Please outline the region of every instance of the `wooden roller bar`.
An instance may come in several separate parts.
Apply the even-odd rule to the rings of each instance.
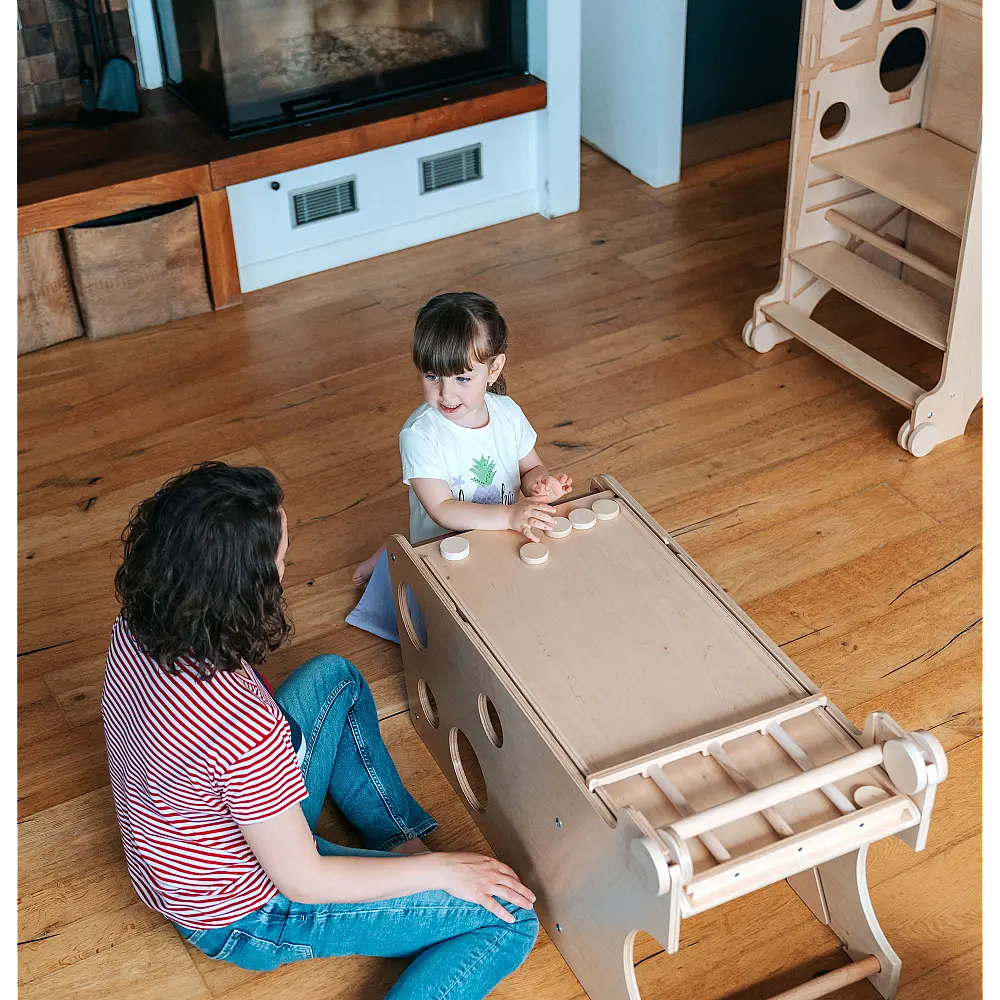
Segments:
[[[798,765],[803,771],[814,770],[816,765],[788,733],[777,723],[770,723],[767,728],[767,732]],[[820,786],[820,790],[838,810],[845,814],[855,811],[855,806],[835,785],[828,784]]]
[[[649,769],[648,777],[652,779],[675,808],[684,816],[693,815],[695,811],[681,791],[667,778],[660,765],[652,765]],[[700,836],[701,841],[718,862],[725,862],[731,860],[731,854],[712,832],[706,832]]]
[[[882,764],[883,758],[883,745],[877,744],[870,747],[770,785],[676,821],[670,828],[678,838],[688,839],[758,812],[841,779]]]
[[[707,749],[711,755],[745,794],[758,790],[749,778],[722,747],[718,744],[713,744]],[[768,807],[761,810],[762,815],[775,832],[780,836],[784,837],[791,836],[793,831],[787,822],[772,808]]]
[[[881,971],[881,964],[876,956],[869,956],[863,959],[822,975],[811,981],[773,996],[770,1000],[817,1000],[845,987],[877,974]]]

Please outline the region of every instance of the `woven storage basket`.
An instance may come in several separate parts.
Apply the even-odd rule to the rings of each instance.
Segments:
[[[138,330],[211,310],[206,277],[197,204],[192,200],[136,211],[63,230],[76,293],[87,336],[97,339]]]
[[[18,355],[83,335],[83,331],[58,230],[20,237],[18,241],[18,318],[17,343]]]

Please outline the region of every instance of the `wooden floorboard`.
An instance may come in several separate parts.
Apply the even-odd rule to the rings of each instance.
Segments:
[[[18,607],[19,990],[22,998],[364,1000],[383,996],[401,969],[397,962],[351,959],[304,963],[261,977],[204,958],[137,900],[127,878],[108,785],[99,703],[120,534],[131,506],[180,469],[206,458],[267,465],[283,480],[292,535],[285,587],[296,633],[263,669],[276,682],[314,653],[337,652],[356,663],[372,685],[387,744],[407,784],[441,822],[433,847],[487,850],[478,830],[408,723],[398,648],[343,623],[357,596],[349,572],[380,539],[408,523],[397,448],[398,427],[420,399],[407,348],[414,312],[432,293],[468,287],[495,296],[511,324],[510,389],[537,429],[543,460],[583,482],[601,471],[616,476],[857,724],[873,709],[887,710],[906,727],[931,729],[947,749],[951,774],[939,792],[927,849],[918,855],[896,839],[873,846],[868,867],[872,898],[885,933],[904,961],[899,1000],[981,997],[982,411],[974,414],[966,434],[917,461],[895,445],[902,409],[794,341],[757,356],[739,338],[755,297],[776,282],[788,145],[778,144],[685,170],[681,184],[654,191],[593,150],[584,148],[581,212],[553,220],[531,217],[251,293],[239,307],[112,340],[70,342],[19,358]],[[685,922],[676,956],[640,934],[635,957],[642,995],[760,1000],[845,962],[837,941],[783,883]],[[833,294],[817,311],[823,323],[922,385],[934,384],[941,355]],[[495,992],[508,1000],[579,1000],[580,987],[544,934],[525,966]],[[352,835],[329,809],[321,819],[327,835],[349,842]],[[839,994],[850,1000],[875,999],[864,982]]]

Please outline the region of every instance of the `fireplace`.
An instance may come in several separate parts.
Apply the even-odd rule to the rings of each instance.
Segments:
[[[160,45],[167,86],[227,136],[239,136],[412,96],[436,93],[459,85],[527,71],[527,0],[155,0]]]

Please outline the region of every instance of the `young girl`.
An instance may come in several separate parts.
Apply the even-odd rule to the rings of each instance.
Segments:
[[[411,355],[421,378],[424,402],[408,417],[399,435],[403,480],[409,487],[410,539],[413,544],[450,531],[477,529],[518,531],[534,542],[555,521],[550,504],[571,491],[572,478],[567,474],[550,475],[534,449],[536,435],[520,408],[507,394],[503,373],[507,347],[507,325],[494,302],[473,292],[453,292],[435,296],[418,312]],[[346,621],[395,642],[399,641],[384,546],[356,568],[353,579],[358,586],[368,583],[364,596]]]
[[[289,544],[281,488],[270,471],[212,462],[173,479],[137,507],[124,534],[124,557],[114,583],[123,608],[112,630],[102,701],[111,785],[129,874],[141,901],[173,922],[182,937],[209,957],[260,972],[307,958],[357,954],[413,958],[388,995],[391,1000],[418,1000],[447,992],[449,1000],[481,1000],[528,955],[537,933],[533,894],[509,867],[489,857],[463,852],[428,852],[420,840],[437,825],[406,790],[381,737],[374,701],[365,679],[351,663],[335,655],[316,656],[292,672],[273,694],[256,668],[289,634],[281,583]],[[313,835],[327,795],[361,835],[365,848],[346,848]]]

